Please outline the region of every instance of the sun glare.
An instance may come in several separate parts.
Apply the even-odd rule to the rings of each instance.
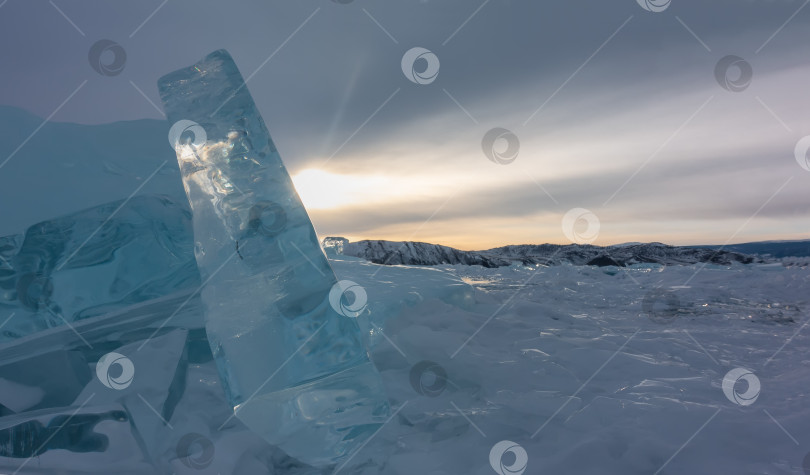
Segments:
[[[336,174],[316,169],[306,169],[292,177],[296,189],[304,205],[309,209],[331,209],[378,201],[382,198],[389,197],[396,192],[395,187],[391,187],[390,179],[381,176]]]

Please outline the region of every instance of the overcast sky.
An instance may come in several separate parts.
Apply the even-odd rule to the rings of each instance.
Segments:
[[[94,124],[145,118],[162,119],[156,85],[158,77],[195,62],[215,49],[226,48],[237,62],[321,235],[437,242],[469,249],[515,243],[570,242],[571,237],[607,244],[631,241],[661,241],[674,244],[717,243],[808,237],[810,173],[799,166],[794,148],[810,131],[810,27],[810,9],[805,1],[714,0],[710,2],[674,0],[662,11],[649,11],[635,0],[487,0],[399,0],[395,2],[311,0],[143,0],[137,1],[0,0],[0,102],[55,121]],[[87,58],[93,44],[104,38],[119,44],[127,56],[121,73],[107,76],[94,71]],[[427,84],[411,82],[402,69],[403,54],[415,47],[426,48],[438,58],[438,76]],[[520,142],[517,157],[501,165],[487,158],[481,142],[492,128],[508,129]],[[599,221],[573,220],[573,234],[562,225],[567,211],[585,208]],[[649,0],[651,10],[661,10],[665,0]],[[718,80],[717,65],[732,64]],[[495,152],[505,152],[505,140],[496,141]],[[424,58],[416,63],[417,74],[425,67]],[[731,54],[741,60],[720,61]]]

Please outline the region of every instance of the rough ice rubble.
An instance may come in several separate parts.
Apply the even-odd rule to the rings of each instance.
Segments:
[[[808,267],[740,266],[706,266],[686,288],[678,288],[697,271],[697,265],[622,269],[563,266],[536,269],[521,267],[491,269],[463,266],[416,267],[378,266],[356,258],[332,256],[336,276],[363,284],[373,274],[392,291],[409,289],[391,298],[405,298],[399,313],[380,323],[371,353],[397,415],[339,473],[382,474],[492,474],[487,456],[492,445],[506,438],[528,450],[528,473],[654,473],[719,407],[722,411],[661,473],[799,473],[810,435],[804,423],[810,415],[804,402],[804,383],[810,376],[806,355],[808,336],[801,332],[767,365],[763,364],[804,322]],[[76,414],[103,414],[126,410],[127,424],[114,420],[93,426],[109,438],[110,453],[71,451],[54,447],[28,462],[20,473],[52,473],[55,466],[67,473],[288,474],[328,473],[292,459],[256,435],[236,419],[218,429],[232,415],[204,334],[199,297],[189,298],[194,288],[181,291],[72,322],[80,337],[64,324],[0,345],[0,382],[14,390],[0,391],[4,428],[45,426],[80,407],[79,395],[91,382],[111,395],[99,392]],[[169,428],[136,395],[98,386],[94,364],[112,350],[133,357],[136,372],[130,389],[136,389],[153,366],[169,365],[162,353],[136,349],[157,330],[174,342],[177,331],[189,332],[182,344],[187,364],[176,367],[170,388],[154,386],[157,397],[142,393],[173,428]],[[719,383],[728,369],[738,366],[753,368],[762,381],[762,396],[745,409],[728,402]],[[678,294],[682,309],[668,326],[657,323],[645,316],[642,303],[649,289],[666,288]],[[432,361],[446,370],[448,381],[444,389],[427,396],[413,388],[412,370],[422,361]],[[196,434],[211,443],[210,459],[203,450],[192,453],[193,464],[181,457],[183,441]],[[572,400],[571,396],[640,327],[639,333]],[[0,471],[13,472],[27,459],[0,456]],[[475,289],[475,297],[459,308],[455,295],[468,284]],[[453,358],[453,353],[505,302],[509,303]],[[768,410],[801,444],[796,446],[762,410]],[[114,260],[134,258],[125,247],[114,253]],[[368,292],[370,306],[378,301],[382,289]],[[106,272],[106,266],[91,265],[82,272]],[[82,242],[91,230],[70,236]],[[50,374],[48,381],[34,374],[36,370]],[[534,439],[530,435],[550,419]],[[123,446],[126,456],[112,455]],[[135,342],[135,354],[124,346]],[[186,301],[180,312],[168,318]]]
[[[198,287],[201,280],[193,259],[189,211],[167,197],[145,196],[134,199],[113,215],[120,201],[32,226],[24,235],[38,236],[44,248],[58,250],[46,267],[54,270],[86,240],[93,248],[76,252],[76,260],[49,275],[54,291],[36,309],[28,309],[27,320],[43,318],[49,308],[71,308],[49,327],[23,336],[3,327],[6,342],[0,348],[0,421],[7,423],[0,435],[10,441],[5,453],[0,446],[0,470],[23,473],[46,473],[58,466],[67,473],[322,473],[319,469],[295,460],[266,442],[242,424],[227,401],[206,336]],[[388,345],[381,332],[389,333],[387,319],[397,320],[403,311],[428,311],[433,304],[473,306],[471,286],[444,270],[376,266],[360,259],[335,256],[332,262],[339,278],[353,280],[369,288],[369,312],[356,320],[368,331],[369,341]],[[89,441],[97,441],[97,432],[109,438],[107,446],[75,444],[65,447],[56,442],[40,447],[31,445],[52,435],[51,421],[64,422],[75,410],[77,414],[105,414],[114,411],[109,423],[93,424],[99,420],[91,417],[85,430]],[[4,239],[12,244],[2,250],[10,265],[4,267],[6,288],[14,290],[21,274],[12,267],[17,255],[26,263],[34,252],[30,244],[21,255],[21,244],[27,240],[19,236]],[[119,380],[121,390],[109,381],[106,386],[97,374],[118,378],[115,365],[98,372],[102,358],[113,351],[131,360],[135,376]],[[111,294],[109,285],[121,280],[117,275],[141,262],[149,264],[139,272],[126,273],[129,292]],[[6,292],[0,309],[7,315],[27,309],[14,292]],[[184,458],[183,445],[186,440],[205,441],[214,453],[203,451]],[[63,285],[94,298],[69,301]],[[40,229],[63,229],[45,241]],[[155,265],[147,256],[163,256],[164,265]],[[345,470],[365,461],[362,453]],[[15,442],[30,440],[28,445],[15,449]],[[60,278],[60,272],[70,272],[73,278]],[[96,225],[107,222],[99,233]],[[124,450],[126,457],[115,455]]]
[[[369,345],[374,346],[384,339],[381,330],[393,319],[402,313],[427,301],[435,300],[463,309],[471,309],[475,303],[473,287],[447,271],[426,267],[380,266],[359,258],[334,254],[330,259],[330,264],[339,278],[355,282],[363,287],[370,297],[367,305],[368,311],[358,322],[365,335],[369,338]]]

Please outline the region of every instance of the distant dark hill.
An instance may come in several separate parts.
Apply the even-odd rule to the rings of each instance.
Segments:
[[[752,254],[776,258],[791,257],[810,257],[810,240],[801,240],[797,241],[768,241],[747,243],[728,245],[722,248],[725,250],[748,254]],[[722,246],[697,246],[701,248],[717,249]]]
[[[767,261],[756,255],[750,255],[726,249],[719,249],[671,246],[659,243],[636,243],[602,247],[589,245],[555,245],[551,244],[533,245],[513,245],[482,251],[464,251],[435,244],[416,242],[398,242],[375,240],[349,242],[343,238],[326,238],[323,245],[345,255],[359,257],[375,263],[387,265],[438,265],[445,264],[478,265],[490,268],[508,266],[515,264],[528,265],[558,265],[563,264],[624,267],[636,264],[686,265],[698,263],[710,263],[720,265],[762,263]]]

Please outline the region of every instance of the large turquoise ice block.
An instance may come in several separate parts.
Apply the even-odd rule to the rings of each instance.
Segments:
[[[66,324],[70,325],[150,300],[181,292],[196,290],[200,285],[200,276],[191,250],[193,246],[190,213],[186,203],[167,196],[155,195],[139,195],[128,199],[104,204],[38,223],[29,227],[23,236],[0,237],[0,323],[0,342],[6,342]]]
[[[192,208],[196,259],[204,282],[201,297],[204,305],[207,333],[229,401],[233,404],[236,417],[267,440],[308,464],[334,464],[364,443],[386,419],[389,409],[379,374],[371,364],[356,319],[339,314],[330,306],[329,294],[337,279],[320,247],[312,224],[238,70],[228,53],[221,49],[194,65],[159,79],[159,91],[171,125],[170,142],[175,146],[185,189]]]

